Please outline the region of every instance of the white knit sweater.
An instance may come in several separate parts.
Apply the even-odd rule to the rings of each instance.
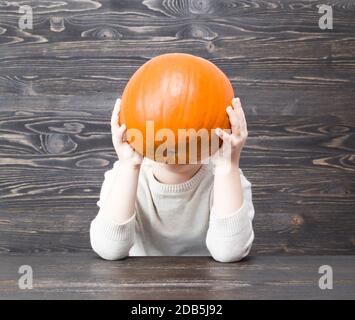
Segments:
[[[197,256],[211,255],[215,260],[222,262],[231,262],[240,260],[249,253],[254,237],[252,222],[254,215],[254,210],[252,199],[251,185],[240,169],[244,201],[240,209],[226,217],[221,218],[216,216],[213,210],[213,166],[205,163],[190,180],[184,183],[171,185],[158,182],[155,178],[152,171],[152,162],[145,159],[141,167],[138,185],[134,217],[123,224],[118,225],[108,221],[104,215],[99,213],[91,223],[90,234],[92,248],[100,256],[105,259],[112,260],[120,259],[129,256],[178,256],[182,255]],[[108,192],[113,181],[119,162],[117,161],[112,169],[106,172],[98,204],[99,208]]]

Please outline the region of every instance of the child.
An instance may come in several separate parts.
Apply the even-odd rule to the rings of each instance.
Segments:
[[[213,163],[203,164],[169,164],[159,163],[140,156],[125,140],[126,126],[118,124],[120,100],[117,100],[112,116],[111,123],[113,144],[119,160],[114,164],[113,169],[105,173],[105,178],[98,203],[99,213],[91,223],[90,234],[92,248],[101,257],[108,260],[122,259],[128,256],[177,256],[181,255],[198,256],[210,255],[216,260],[222,262],[232,262],[241,260],[249,253],[254,237],[252,225],[254,210],[252,199],[251,185],[239,168],[240,155],[247,137],[247,125],[239,98],[232,100],[232,105],[226,109],[231,125],[232,134],[217,128],[216,133],[229,147],[230,155],[217,153],[212,156]]]

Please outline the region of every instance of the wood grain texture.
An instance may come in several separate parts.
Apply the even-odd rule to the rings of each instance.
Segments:
[[[355,256],[317,256],[287,257],[267,256],[251,257],[239,263],[223,264],[215,262],[210,258],[196,257],[139,257],[113,262],[100,260],[91,254],[87,255],[53,255],[35,255],[30,257],[18,256],[9,256],[2,260],[0,266],[0,299],[123,299],[127,300],[140,299],[231,299],[235,300],[244,299],[355,299],[355,293]],[[33,270],[33,289],[27,290],[19,290],[18,285],[18,268],[22,265],[30,265]],[[318,271],[321,265],[328,265],[332,266],[334,277],[333,290],[321,290],[317,284],[321,275]]]
[[[16,10],[21,1],[3,7],[0,13],[2,46],[0,64],[2,71],[0,82],[0,93],[33,95],[54,94],[96,94],[102,92],[121,92],[125,83],[136,69],[148,59],[158,54],[174,51],[193,53],[208,58],[222,68],[231,79],[234,85],[260,87],[278,94],[280,89],[313,87],[327,89],[335,87],[353,88],[354,78],[354,6],[347,1],[333,1],[335,22],[335,28],[330,32],[323,32],[318,27],[318,1],[162,1],[105,1],[101,2],[83,1],[65,1],[51,5],[41,1],[34,1],[34,32],[17,30],[18,16]]]
[[[355,255],[355,89],[355,7],[352,1],[327,1],[334,9],[334,30],[322,31],[318,26],[320,1],[198,0],[93,1],[33,1],[1,2],[0,9],[0,253],[69,252],[90,252],[88,233],[89,223],[97,212],[96,203],[105,171],[111,167],[116,158],[111,144],[109,124],[109,117],[114,101],[122,92],[127,81],[139,66],[155,55],[170,52],[185,52],[202,56],[217,64],[231,80],[236,94],[242,98],[247,117],[250,135],[242,159],[243,171],[253,185],[253,197],[256,210],[255,225],[256,238],[252,253],[256,255],[277,254],[299,255],[306,254],[330,255],[335,254]],[[18,29],[18,7],[24,4],[32,6],[34,14],[34,30]]]
[[[285,116],[258,116],[250,115],[248,119],[250,136],[242,158],[242,169],[253,185],[254,201],[257,214],[255,220],[256,235],[254,253],[333,253],[352,254],[354,249],[354,235],[355,217],[353,213],[355,199],[354,170],[354,117],[330,116],[307,117]],[[110,168],[116,159],[111,143],[109,123],[109,111],[78,111],[4,112],[0,118],[2,137],[0,144],[2,152],[0,166],[2,188],[0,192],[0,200],[3,211],[0,239],[1,250],[20,252],[57,250],[62,251],[85,250],[89,247],[88,234],[89,223],[97,211],[96,202],[99,194],[104,172]]]

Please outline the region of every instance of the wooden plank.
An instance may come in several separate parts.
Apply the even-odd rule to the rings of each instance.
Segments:
[[[108,168],[110,163],[107,159],[113,158],[109,124],[111,106],[109,110],[87,111],[34,111],[23,111],[1,112],[0,119],[2,140],[0,141],[2,160],[0,164],[9,168],[13,165],[24,165],[36,168],[67,168],[71,170],[78,168]],[[262,165],[270,166],[274,162],[276,167],[294,165],[305,169],[317,166],[323,167],[328,166],[340,170],[354,172],[352,154],[355,150],[354,139],[354,115],[320,115],[311,117],[291,116],[256,116],[251,114],[247,116],[250,135],[244,154],[246,160],[245,165],[252,167]],[[96,155],[98,159],[84,160]],[[266,162],[260,163],[261,157]]]
[[[286,200],[273,199],[272,194],[268,194],[269,201],[254,200],[256,215],[254,221],[254,229],[256,237],[252,249],[252,254],[261,255],[279,254],[284,255],[302,255],[307,254],[320,255],[333,254],[354,255],[355,239],[354,230],[355,221],[353,213],[354,204],[339,204],[320,201],[316,201],[311,204],[304,204],[299,199],[297,204],[292,199]],[[79,195],[66,200],[48,198],[44,200],[42,195],[37,201],[33,198],[27,201],[17,202],[3,202],[1,208],[0,233],[0,251],[16,253],[57,252],[72,252],[91,251],[89,236],[90,221],[94,218],[98,211],[96,204],[97,197],[79,199]],[[288,198],[286,194],[283,198]]]
[[[10,94],[29,95],[40,95],[57,94],[61,95],[90,94],[114,93],[118,95],[122,94],[125,85],[133,74],[148,58],[142,57],[127,59],[121,56],[119,51],[110,53],[117,57],[96,57],[101,55],[99,51],[90,53],[95,57],[74,56],[74,53],[68,52],[69,58],[59,58],[61,48],[56,48],[53,53],[56,57],[33,57],[36,53],[29,52],[33,58],[21,57],[4,58],[0,63],[1,72],[0,85],[0,93],[4,95]],[[318,96],[327,95],[326,90],[335,88],[345,90],[353,97],[353,89],[355,81],[355,59],[342,58],[334,59],[311,58],[297,61],[293,58],[284,58],[280,55],[273,57],[265,58],[263,50],[262,57],[253,58],[248,52],[241,53],[242,57],[231,57],[229,52],[223,52],[217,54],[225,58],[210,58],[210,60],[220,67],[232,81],[235,90],[239,92],[240,88],[256,87],[257,89],[272,90],[276,89],[275,93],[293,88],[305,91],[317,89]],[[250,52],[255,52],[260,45],[249,47]],[[152,47],[144,50],[153,50],[155,55],[164,52],[157,52]],[[130,44],[123,45],[126,50],[130,50]],[[221,50],[226,51],[230,43],[227,47],[222,44]],[[237,43],[232,43],[233,48],[241,46]],[[83,55],[86,49],[78,48]],[[93,46],[88,43],[88,47],[93,51]],[[273,47],[270,52],[274,52],[278,49]],[[289,104],[290,96],[284,103]],[[71,49],[77,45],[70,45]],[[245,51],[247,46],[242,45]],[[289,51],[284,55],[290,55]],[[304,55],[303,51],[298,55]],[[325,99],[321,97],[320,102]],[[299,49],[299,44],[295,45]],[[290,51],[294,50],[291,46]]]
[[[321,31],[318,26],[320,1],[260,1],[192,1],[126,0],[122,1],[66,0],[56,3],[41,0],[8,2],[0,6],[0,252],[66,252],[89,251],[88,230],[90,221],[97,212],[96,202],[105,170],[109,169],[116,158],[111,145],[108,121],[114,100],[121,95],[127,81],[139,66],[155,55],[176,51],[195,54],[209,59],[220,67],[230,79],[237,95],[242,97],[248,120],[250,136],[242,158],[242,169],[253,184],[254,201],[257,214],[255,220],[256,237],[253,254],[355,254],[354,136],[355,32],[354,8],[349,1],[328,1],[334,12],[334,31]],[[18,5],[32,5],[34,12],[34,30],[21,31],[18,27]]]
[[[200,257],[137,257],[115,262],[104,261],[92,255],[52,255],[14,256],[0,255],[0,299],[144,299],[271,299],[355,299],[355,293],[355,257],[337,256],[326,256],[280,257],[271,256],[261,257],[252,257],[239,263],[223,264],[215,262],[210,258]],[[18,268],[22,265],[30,265],[33,269],[33,289],[21,290],[18,286]],[[333,268],[333,290],[320,290],[318,283],[321,276],[318,272],[321,265],[328,265]]]
[[[192,53],[206,57],[221,67],[233,81],[234,86],[254,87],[265,90],[279,88],[305,91],[305,86],[327,90],[335,87],[350,91],[354,85],[354,30],[353,7],[345,1],[332,1],[335,19],[333,32],[324,32],[318,28],[318,1],[311,1],[306,4],[295,1],[252,1],[248,3],[240,1],[207,1],[202,4],[196,1],[181,2],[167,1],[122,2],[118,5],[111,1],[98,2],[97,1],[64,1],[57,5],[49,6],[45,3],[25,2],[33,5],[35,13],[35,27],[33,32],[22,32],[17,26],[19,16],[16,12],[21,1],[4,6],[0,12],[2,24],[0,37],[2,45],[0,56],[0,93],[33,95],[54,94],[96,94],[102,92],[122,92],[124,85],[135,70],[148,59],[158,54],[175,51]],[[294,104],[295,100],[287,99],[287,105]],[[60,30],[56,30],[56,24],[63,25]],[[278,24],[270,23],[276,20]]]
[[[63,104],[64,111],[55,106],[48,111],[41,107],[37,110],[32,103],[30,108],[20,111],[2,113],[0,122],[2,138],[0,144],[1,223],[0,246],[2,251],[20,252],[47,251],[90,251],[88,231],[90,220],[98,213],[96,207],[104,172],[111,167],[116,158],[112,148],[108,122],[110,109],[94,111],[94,106],[86,108],[86,104],[81,99],[78,111],[69,111],[70,107]],[[255,226],[256,238],[253,252],[257,254],[283,253],[290,254],[328,254],[332,253],[353,254],[355,249],[355,219],[353,209],[355,204],[354,179],[354,117],[325,115],[309,117],[285,116],[258,116],[250,115],[249,120],[250,137],[242,158],[242,167],[247,177],[253,184],[253,197],[256,211]]]
[[[272,192],[272,188],[265,187],[254,189],[254,204],[256,212],[254,223],[256,237],[253,247],[253,254],[354,254],[355,241],[354,230],[355,221],[353,213],[354,199],[345,201],[334,200],[334,195],[329,197],[294,195],[280,191]],[[51,187],[52,191],[44,189],[38,190],[36,195],[31,197],[27,196],[22,200],[2,200],[0,227],[1,231],[0,238],[1,251],[20,252],[52,251],[56,252],[77,251],[90,251],[89,236],[89,224],[97,213],[98,209],[96,203],[99,191],[99,182],[89,182],[86,186],[83,180],[79,183],[75,183],[81,187],[69,186],[67,190],[60,183],[54,182]],[[60,197],[57,190],[65,190],[66,196]],[[77,194],[70,193],[73,189]],[[16,198],[21,199],[21,195]]]
[[[54,24],[55,20],[45,24],[47,17],[64,17],[65,23],[72,24],[77,28],[92,25],[101,25],[121,27],[130,26],[135,33],[152,31],[148,27],[152,26],[161,27],[162,22],[168,22],[172,25],[189,20],[198,23],[218,21],[228,26],[233,23],[239,26],[240,31],[284,31],[290,29],[294,31],[304,32],[311,31],[319,32],[318,21],[321,14],[317,12],[322,2],[315,0],[304,2],[293,0],[280,1],[274,0],[265,1],[255,0],[247,2],[235,0],[200,1],[182,1],[178,2],[171,0],[164,1],[150,0],[125,0],[117,2],[112,0],[94,1],[87,0],[75,1],[69,0],[50,5],[44,1],[32,0],[34,1],[22,1],[10,2],[0,8],[0,16],[4,22],[13,24],[17,23],[19,16],[18,10],[20,5],[29,5],[33,8],[34,16],[34,24],[37,30],[42,30]],[[331,0],[326,3],[332,6],[334,14],[334,22],[337,32],[352,31],[353,21],[352,16],[355,10],[349,1],[343,0]],[[133,26],[140,26],[140,29],[134,29]],[[277,20],[278,24],[270,23]]]
[[[250,86],[237,83],[234,86],[236,95],[241,97],[243,103],[243,107],[247,116],[252,115],[268,116],[275,115],[296,115],[311,116],[318,115],[341,116],[345,118],[349,115],[351,116],[355,99],[355,94],[353,88],[331,88],[323,89],[306,87],[279,88],[266,84],[260,87],[259,85]],[[96,94],[80,95],[7,95],[0,96],[0,108],[2,112],[16,112],[16,114],[32,115],[33,111],[47,113],[50,111],[63,113],[66,112],[71,115],[76,116],[89,116],[94,113],[103,115],[108,117],[113,108],[116,98],[121,96],[125,84],[118,80],[116,91]],[[120,92],[119,88],[121,82],[121,90]]]

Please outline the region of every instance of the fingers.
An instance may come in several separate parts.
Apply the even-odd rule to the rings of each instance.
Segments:
[[[126,127],[124,123],[122,126],[117,126],[113,127],[112,132],[112,141],[114,146],[116,147],[121,145],[125,143],[126,142],[125,139]]]
[[[236,145],[238,143],[238,139],[232,134],[229,134],[220,128],[217,128],[215,131],[216,135],[222,139],[224,143],[227,143],[232,145]]]
[[[242,107],[241,102],[239,98],[237,98],[235,102],[236,106],[237,106],[239,123],[240,129],[240,134],[243,136],[247,136],[247,124],[244,111]]]
[[[233,99],[232,100],[232,104],[234,108],[234,110],[238,110],[237,109],[242,107],[241,104],[240,98],[238,97]]]
[[[233,133],[235,133],[244,137],[248,136],[247,135],[247,125],[244,112],[241,103],[239,96],[238,98],[234,98],[232,101],[232,104],[234,108],[235,118],[236,116],[238,124],[233,128],[235,129]]]
[[[240,134],[240,121],[238,113],[240,113],[238,111],[240,108],[240,102],[239,98],[236,98],[232,99],[232,106],[234,107],[228,106],[226,110],[229,118],[232,130],[232,133],[238,135]]]
[[[118,126],[118,122],[120,109],[121,100],[122,99],[118,98],[115,103],[115,105],[112,113],[111,120],[111,127]]]
[[[236,111],[230,106],[228,106],[226,110],[227,113],[229,118],[230,123],[232,128],[232,132],[235,131],[237,131],[239,128],[239,123]]]
[[[124,143],[125,141],[125,137],[126,129],[127,129],[125,124],[122,124],[122,125],[118,127],[117,132],[115,135],[117,140],[118,140],[119,143]]]
[[[126,129],[125,123],[120,126],[118,122],[120,109],[121,100],[122,99],[118,98],[115,103],[111,118],[111,128],[113,143],[116,144],[120,144],[124,142],[124,136]]]

